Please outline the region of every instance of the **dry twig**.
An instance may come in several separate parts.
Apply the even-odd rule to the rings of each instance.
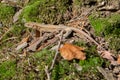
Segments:
[[[55,55],[53,61],[52,59],[52,63],[49,70],[47,65],[46,67],[45,65],[45,71],[47,75],[48,80],[50,80],[51,71],[53,68],[55,64],[55,62],[57,58],[59,52],[58,51],[60,50],[58,50],[60,46],[62,39],[63,35],[63,31],[65,30],[62,30],[59,36],[60,36],[60,40],[58,44],[58,47],[57,47]]]
[[[61,42],[62,41],[63,33],[64,30],[62,30],[60,34],[61,34],[60,40],[58,44],[58,48],[56,49],[56,53],[52,62],[52,64],[50,68],[50,71],[53,69],[57,56],[58,55]]]
[[[50,74],[48,68],[48,66],[45,66],[45,71],[47,75],[48,80],[50,80]]]

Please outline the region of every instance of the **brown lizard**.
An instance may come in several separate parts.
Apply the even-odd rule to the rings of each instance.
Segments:
[[[52,32],[58,30],[66,30],[64,31],[72,29],[71,30],[85,36],[87,38],[98,46],[100,46],[98,42],[93,39],[93,38],[83,31],[77,28],[65,26],[63,25],[56,25],[46,24],[42,24],[34,22],[27,22],[29,23],[25,23],[25,25],[26,27],[35,29],[41,31]]]

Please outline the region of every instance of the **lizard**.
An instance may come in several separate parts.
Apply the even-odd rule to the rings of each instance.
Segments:
[[[101,45],[90,36],[86,33],[80,29],[73,27],[66,26],[62,25],[58,25],[46,24],[42,24],[35,22],[28,22],[24,24],[26,25],[25,26],[29,28],[35,29],[39,31],[41,31],[52,32],[58,30],[66,30],[64,31],[69,30],[71,30],[85,36],[87,38],[91,41],[98,46],[99,46]]]

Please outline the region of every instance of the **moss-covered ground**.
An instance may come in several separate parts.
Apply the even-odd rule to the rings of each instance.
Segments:
[[[80,0],[74,0],[74,2],[71,1],[73,0],[31,0],[28,4],[23,6],[23,10],[17,23],[12,23],[12,18],[16,11],[16,9],[12,6],[7,5],[2,3],[0,3],[0,21],[3,25],[0,29],[0,36],[2,36],[6,31],[7,30],[3,30],[6,26],[9,30],[11,27],[11,29],[0,41],[0,80],[46,80],[47,78],[46,74],[44,69],[46,65],[50,66],[55,53],[55,51],[51,51],[47,49],[43,49],[42,51],[34,53],[30,53],[25,57],[21,57],[17,54],[21,52],[15,52],[14,47],[15,49],[16,45],[22,38],[28,30],[22,25],[26,22],[31,21],[43,23],[56,24],[64,24],[65,22],[70,20],[72,16],[71,14],[68,15],[68,13],[73,13],[72,12],[74,8],[76,11],[81,7],[82,3]],[[73,44],[80,46],[86,47],[85,54],[86,52],[87,58],[87,59],[83,61],[74,60],[70,61],[65,60],[59,56],[60,57],[57,61],[51,74],[53,74],[51,76],[52,80],[100,80],[104,80],[103,76],[98,71],[96,68],[98,66],[102,66],[106,67],[110,64],[108,62],[97,55],[96,46],[92,45],[87,46],[89,45],[88,44],[80,41],[81,42],[76,42]],[[108,17],[104,18],[94,16],[92,13],[89,17],[90,23],[94,29],[97,36],[102,36],[109,42],[110,48],[114,50],[117,54],[120,49],[120,45],[119,47],[120,41],[120,15],[118,14],[114,14]],[[8,37],[9,39],[11,37],[17,37],[16,39],[7,41]],[[77,67],[83,68],[79,71]],[[79,66],[75,66],[76,63]]]
[[[105,37],[105,39],[109,42],[110,48],[116,51],[119,51],[120,49],[120,45],[119,47],[120,41],[120,14],[116,14],[118,13],[114,14],[116,13],[112,14],[108,17],[104,17],[104,18],[93,16],[95,14],[91,14],[89,17],[90,22],[94,29],[97,36],[98,35],[104,37]]]

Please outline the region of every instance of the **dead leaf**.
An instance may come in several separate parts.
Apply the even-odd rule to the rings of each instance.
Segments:
[[[112,53],[111,53],[108,51],[103,51],[101,54],[102,57],[109,60],[110,62],[114,61],[114,59]]]
[[[118,55],[117,62],[119,65],[120,63],[120,55]]]
[[[61,49],[60,47],[60,52],[62,57],[67,60],[77,59],[81,60],[85,60],[86,58],[85,53],[83,52],[81,52],[85,49],[71,44],[69,43],[65,43]]]

